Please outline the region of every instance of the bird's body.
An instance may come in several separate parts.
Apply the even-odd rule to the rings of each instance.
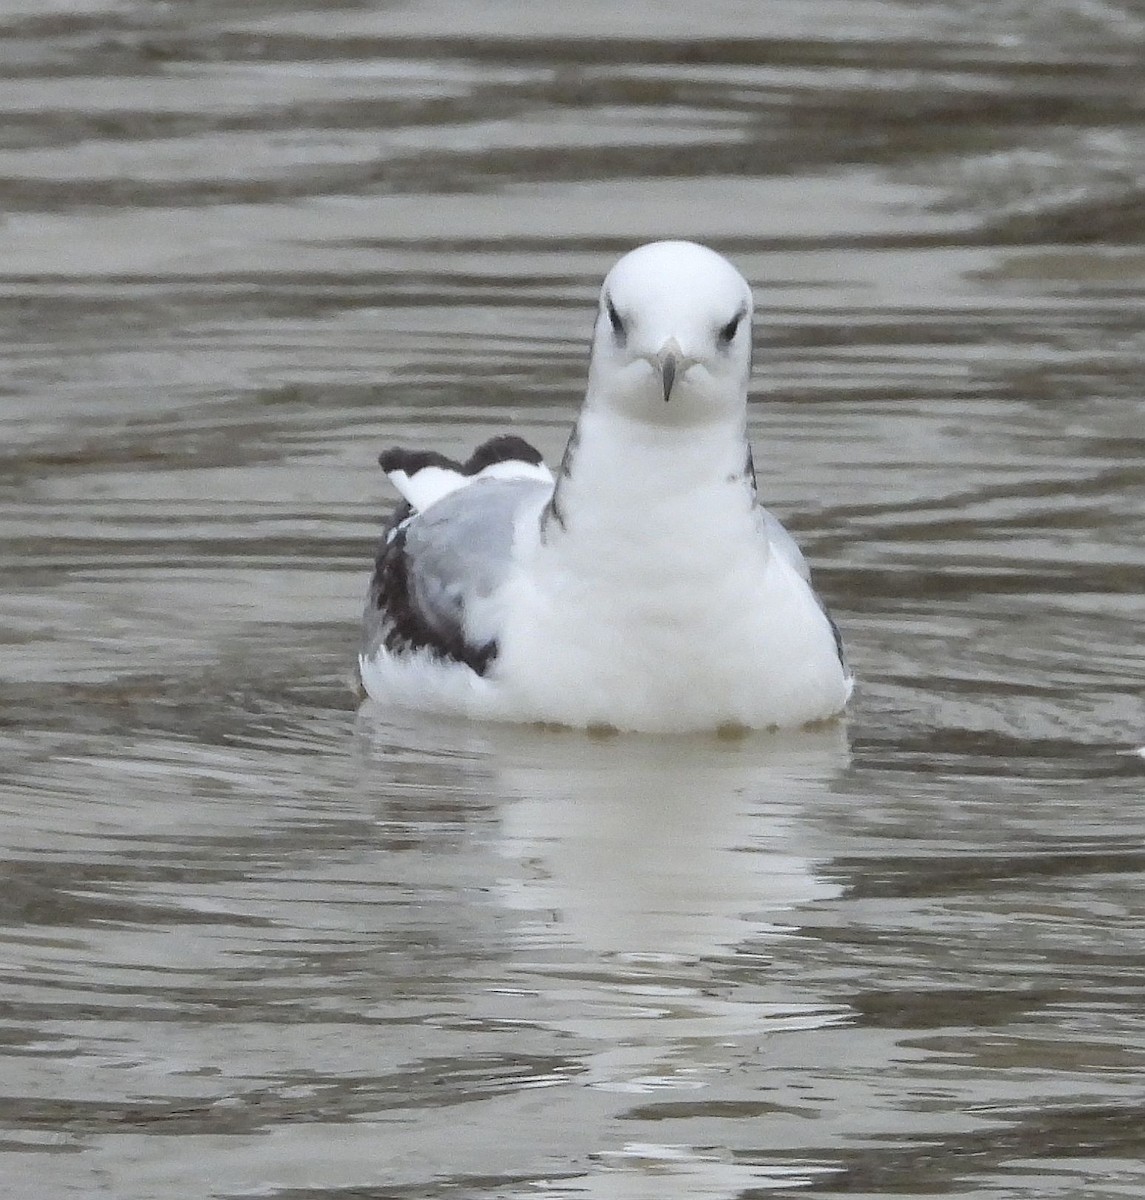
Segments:
[[[803,556],[778,521],[759,505],[746,430],[746,392],[750,361],[750,290],[733,268],[713,252],[689,243],[655,243],[624,257],[605,280],[586,399],[556,479],[551,482],[537,452],[517,438],[493,439],[464,466],[430,455],[390,450],[381,460],[407,499],[383,541],[366,611],[361,673],[368,693],[379,700],[493,718],[660,732],[736,727],[792,727],[828,718],[842,711],[851,687],[835,628],[810,585]]]

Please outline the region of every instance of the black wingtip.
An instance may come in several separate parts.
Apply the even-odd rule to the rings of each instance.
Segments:
[[[480,444],[464,464],[436,451],[428,450],[409,450],[399,446],[391,447],[379,453],[378,462],[384,472],[401,471],[410,476],[427,467],[438,467],[471,476],[494,464],[507,461],[522,462],[532,465],[540,465],[543,461],[542,454],[528,442],[516,435],[504,434],[491,438]]]
[[[462,468],[466,474],[473,475],[493,464],[506,461],[518,461],[540,466],[544,459],[538,450],[518,435],[502,434],[489,439],[478,446]]]
[[[408,450],[401,447],[391,447],[381,452],[378,457],[378,463],[386,473],[397,470],[405,472],[409,476],[422,469],[433,466],[449,469],[460,473],[465,470],[459,462],[435,451],[419,450]]]

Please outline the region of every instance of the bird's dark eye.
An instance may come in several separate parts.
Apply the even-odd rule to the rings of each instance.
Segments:
[[[718,339],[721,346],[728,346],[734,338],[744,314],[741,309],[728,323],[721,327],[718,333]]]
[[[614,336],[619,345],[624,345],[626,338],[626,330],[623,320],[610,299],[606,297],[605,301],[606,311],[609,318]]]

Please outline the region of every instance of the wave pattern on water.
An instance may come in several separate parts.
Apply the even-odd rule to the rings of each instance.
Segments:
[[[714,0],[700,13],[662,6],[470,4],[13,0],[0,15],[0,416],[0,557],[7,585],[0,599],[0,1181],[21,1197],[600,1197],[807,1195],[1137,1196],[1142,1188],[1141,783],[1145,719],[1140,623],[1145,507],[1141,416],[1144,12],[1133,0],[908,4],[885,0]],[[759,296],[753,435],[763,491],[806,547],[862,681],[848,728],[781,739],[657,741],[471,727],[361,710],[351,676],[358,607],[386,494],[373,460],[386,441],[421,442],[451,453],[507,423],[558,457],[581,392],[596,287],[611,259],[637,240],[679,234],[711,241],[741,264]]]

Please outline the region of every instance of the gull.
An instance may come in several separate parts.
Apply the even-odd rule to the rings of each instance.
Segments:
[[[433,451],[390,448],[378,460],[402,498],[383,533],[366,602],[359,667],[366,693],[377,702],[478,718],[652,733],[800,727],[840,715],[853,688],[838,630],[810,582],[809,567],[795,542],[776,517],[760,504],[747,428],[753,300],[749,284],[724,257],[693,242],[671,241],[642,245],[621,258],[603,280],[584,402],[555,475],[528,441],[506,433],[485,441],[464,464]]]

